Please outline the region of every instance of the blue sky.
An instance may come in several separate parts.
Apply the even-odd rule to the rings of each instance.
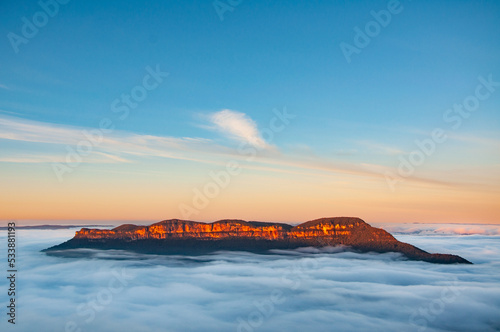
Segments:
[[[443,112],[473,93],[481,76],[500,80],[500,3],[496,1],[400,1],[401,11],[348,63],[339,46],[342,42],[353,44],[355,26],[363,29],[373,18],[369,12],[387,9],[389,1],[291,1],[271,4],[265,1],[243,1],[220,19],[211,1],[73,1],[59,7],[58,13],[16,52],[7,37],[10,32],[22,36],[23,17],[31,18],[42,9],[36,1],[11,1],[1,3],[0,82],[0,118],[11,120],[2,129],[8,131],[22,124],[31,123],[46,129],[52,127],[78,130],[96,128],[102,118],[110,118],[116,127],[114,134],[207,140],[214,149],[204,157],[199,167],[218,158],[219,149],[233,149],[243,138],[213,123],[213,115],[225,109],[232,110],[253,127],[258,138],[273,116],[272,110],[285,108],[297,117],[268,144],[278,156],[267,165],[294,155],[316,164],[326,162],[348,169],[367,164],[388,168],[397,166],[397,157],[415,149],[414,140],[426,138],[434,128],[448,126],[443,120]],[[466,119],[443,150],[425,164],[419,176],[434,180],[451,165],[485,167],[490,180],[493,175],[496,196],[498,188],[500,92],[491,95],[470,118]],[[23,178],[33,173],[49,178],[50,160],[65,155],[64,142],[38,137],[36,141],[9,133],[0,138],[1,154],[0,169],[6,177]],[[111,110],[111,102],[142,82],[148,66],[168,72],[169,76],[122,121]],[[188,169],[196,165],[167,158],[161,162],[134,158],[132,169],[150,172],[150,164],[159,169],[175,170],[176,174],[190,176]],[[200,157],[196,149],[187,158]],[[191,184],[178,185],[189,192]],[[467,182],[478,182],[473,174]],[[32,166],[36,154],[40,163]]]

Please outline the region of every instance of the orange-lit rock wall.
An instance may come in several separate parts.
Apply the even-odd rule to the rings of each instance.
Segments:
[[[349,237],[352,233],[353,229],[360,227],[361,222],[353,222],[335,223],[330,221],[320,222],[313,225],[301,225],[294,227],[284,224],[254,225],[250,223],[239,221],[220,221],[212,223],[203,223],[190,221],[174,220],[169,220],[148,226],[135,226],[131,225],[125,229],[116,228],[112,230],[83,229],[76,232],[76,238],[99,239],[122,239],[127,240],[150,239],[187,238],[209,239],[234,238],[249,238],[273,240],[293,239],[312,239],[320,237],[330,238]]]

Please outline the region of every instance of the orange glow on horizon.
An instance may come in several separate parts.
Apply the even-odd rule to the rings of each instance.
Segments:
[[[230,185],[209,201],[207,206],[188,216],[182,214],[179,207],[185,205],[193,206],[193,187],[199,187],[198,182],[203,185],[203,179],[184,184],[169,185],[168,181],[158,181],[157,177],[138,178],[128,177],[77,177],[56,185],[49,180],[39,179],[35,176],[21,179],[6,179],[7,190],[0,192],[2,211],[0,220],[25,220],[31,224],[39,224],[43,221],[79,220],[89,224],[93,221],[117,220],[141,223],[174,218],[201,221],[212,221],[230,218],[273,222],[298,223],[324,217],[346,216],[359,217],[369,223],[378,222],[477,223],[500,224],[500,195],[494,190],[481,190],[464,187],[402,185],[395,193],[389,190],[383,178],[373,178],[341,177],[342,182],[324,182],[332,177],[325,176],[297,177],[290,174],[277,177],[248,173],[234,178]]]

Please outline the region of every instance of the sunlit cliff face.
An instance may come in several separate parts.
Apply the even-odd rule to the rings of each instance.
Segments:
[[[207,239],[250,238],[272,240],[327,238],[335,238],[350,237],[354,231],[358,237],[363,234],[363,229],[372,228],[359,218],[327,218],[310,221],[294,227],[290,225],[278,223],[271,223],[249,222],[238,220],[223,220],[210,223],[205,223],[173,219],[164,221],[148,226],[123,225],[111,230],[82,229],[76,233],[76,238],[99,239],[123,239],[127,240],[150,239],[186,238]]]
[[[336,222],[332,222],[325,220],[313,225],[304,226],[304,224],[298,226],[293,228],[289,235],[290,237],[295,238],[313,238],[325,236],[347,236],[351,235],[351,232],[354,227],[358,228],[360,225],[360,221],[349,221],[340,223]]]

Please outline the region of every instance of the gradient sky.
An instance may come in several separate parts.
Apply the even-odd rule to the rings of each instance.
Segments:
[[[176,218],[209,221],[226,218],[269,221],[298,222],[326,216],[357,216],[369,222],[417,222],[500,223],[500,85],[484,85],[484,81],[500,82],[500,1],[401,1],[389,22],[347,61],[340,45],[355,45],[356,27],[362,30],[374,20],[371,13],[389,9],[391,1],[292,1],[273,3],[266,1],[243,1],[224,12],[222,21],[211,1],[68,1],[43,23],[42,7],[35,1],[2,1],[0,8],[0,190],[1,218],[36,223],[48,220],[112,220],[144,222]],[[419,148],[415,140],[429,142],[436,127],[442,129],[447,138],[426,155],[418,151],[423,160],[407,175],[397,168]],[[229,184],[218,185],[209,174],[226,172],[227,163],[238,163],[238,174],[229,175]],[[481,98],[475,110],[464,116],[452,112],[454,105],[473,101],[479,88]],[[139,97],[144,82],[152,89],[131,108],[120,100],[133,92]],[[92,150],[77,163],[67,164],[68,152],[88,147]],[[30,31],[25,22],[32,22],[34,15],[40,26],[35,36],[22,35]],[[84,133],[102,133],[100,142],[92,141]],[[276,115],[285,111],[294,117],[281,122]],[[166,72],[156,81],[147,75],[152,71]],[[99,128],[104,121],[114,128],[103,133]],[[198,192],[208,191],[211,197],[200,198]]]

